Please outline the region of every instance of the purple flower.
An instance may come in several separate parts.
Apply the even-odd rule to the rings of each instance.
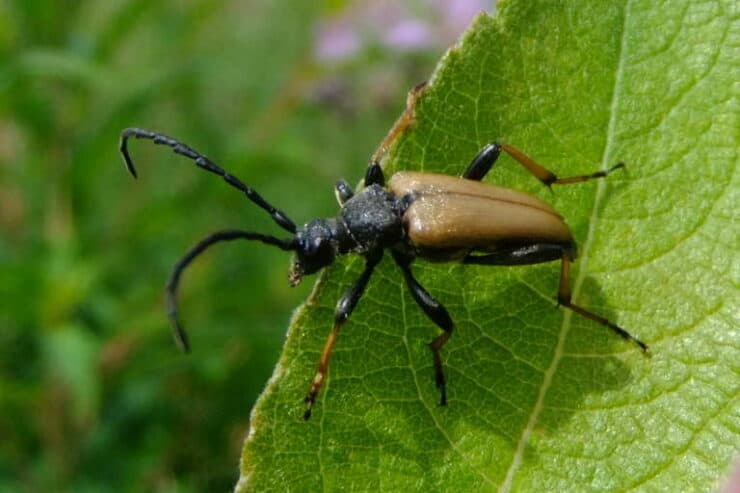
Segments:
[[[356,0],[350,2],[340,14],[323,22],[319,27],[315,44],[315,53],[318,60],[325,61],[340,61],[352,58],[374,43],[378,43],[392,50],[405,52],[444,48],[456,40],[477,13],[481,11],[489,11],[493,9],[494,0],[420,0],[414,13],[409,10],[408,5],[386,0],[377,0],[369,3]]]

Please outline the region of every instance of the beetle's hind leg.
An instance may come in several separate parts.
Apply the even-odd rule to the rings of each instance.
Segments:
[[[623,338],[631,341],[639,347],[644,353],[649,354],[649,347],[639,339],[622,328],[605,318],[589,311],[571,302],[570,277],[570,268],[571,258],[567,252],[564,252],[561,263],[561,274],[557,300],[559,304],[569,309],[582,316],[598,323],[608,328],[616,333]]]
[[[434,299],[418,282],[414,277],[410,267],[413,258],[397,252],[393,251],[394,260],[401,269],[408,287],[414,299],[426,314],[443,332],[429,343],[433,356],[436,385],[440,392],[440,405],[446,405],[447,400],[446,391],[446,382],[441,355],[441,349],[447,342],[452,334],[454,326],[452,320],[444,306]]]
[[[531,265],[561,259],[561,273],[557,300],[560,305],[571,310],[580,315],[598,323],[608,328],[624,338],[631,341],[641,348],[646,353],[650,352],[648,346],[643,342],[622,328],[603,317],[593,313],[571,302],[570,275],[570,265],[575,255],[575,245],[570,245],[541,243],[507,250],[502,250],[496,253],[477,255],[468,255],[463,260],[463,264],[490,265]]]
[[[484,178],[496,162],[502,151],[508,154],[540,181],[548,187],[554,184],[568,184],[577,183],[593,179],[606,177],[613,171],[620,168],[624,168],[624,163],[619,163],[608,169],[589,174],[562,178],[558,178],[553,172],[543,167],[516,147],[504,143],[494,142],[486,145],[470,163],[463,174],[463,178],[479,181]]]

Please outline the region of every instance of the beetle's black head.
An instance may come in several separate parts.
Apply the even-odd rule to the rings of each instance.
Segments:
[[[338,227],[336,219],[314,219],[305,225],[296,232],[296,252],[289,277],[290,283],[294,286],[300,283],[302,276],[314,273],[333,262],[338,252]]]

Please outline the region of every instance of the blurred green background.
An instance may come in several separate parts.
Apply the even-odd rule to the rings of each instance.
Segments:
[[[163,307],[163,286],[175,261],[200,238],[219,228],[240,228],[279,233],[268,217],[237,192],[166,149],[141,140],[129,145],[141,177],[136,181],[126,174],[117,151],[119,133],[123,127],[140,126],[173,135],[201,150],[288,213],[297,222],[336,213],[333,182],[343,176],[353,185],[360,179],[369,156],[402,109],[407,89],[429,76],[439,55],[457,36],[477,10],[491,6],[481,1],[376,2],[257,0],[220,2],[208,0],[168,1],[117,0],[105,1],[0,0],[0,491],[229,491],[238,477],[238,459],[251,408],[277,361],[291,311],[308,295],[313,279],[292,290],[287,285],[288,255],[257,244],[222,244],[200,259],[185,274],[180,295],[181,314],[190,330],[193,355],[180,354],[173,343]]]

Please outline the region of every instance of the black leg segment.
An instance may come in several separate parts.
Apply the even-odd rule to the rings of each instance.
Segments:
[[[507,249],[488,254],[474,255],[469,255],[463,258],[462,262],[465,264],[486,265],[505,265],[509,266],[518,265],[528,265],[548,262],[559,259],[566,253],[573,259],[575,256],[575,245],[566,246],[558,244],[550,244],[540,243],[517,248]]]
[[[296,227],[292,220],[284,213],[271,205],[254,190],[224,170],[205,156],[186,145],[168,136],[140,128],[126,128],[121,135],[119,149],[127,167],[132,176],[138,177],[127,148],[128,138],[147,139],[157,144],[171,147],[174,152],[193,160],[198,167],[222,177],[228,184],[244,193],[254,203],[267,212],[277,224],[288,232],[295,233]]]
[[[494,142],[486,145],[471,162],[462,176],[467,179],[479,181],[483,179],[493,166],[500,155],[501,151],[501,147],[500,144]]]
[[[311,417],[312,409],[319,391],[326,377],[328,370],[329,360],[339,332],[342,326],[348,319],[363,294],[375,267],[382,258],[382,251],[367,256],[365,269],[358,280],[349,288],[338,302],[336,307],[333,327],[324,345],[316,373],[308,393],[304,400],[307,406],[303,416],[306,421]]]
[[[446,382],[440,350],[450,338],[454,328],[454,324],[445,307],[437,301],[420,285],[411,272],[410,265],[414,259],[393,250],[394,259],[403,272],[406,283],[414,299],[424,312],[443,332],[428,344],[433,354],[433,359],[435,370],[435,379],[436,385],[440,392],[440,405],[446,405],[447,400],[446,391]]]
[[[364,181],[364,186],[369,186],[373,184],[377,184],[381,186],[385,186],[385,178],[382,169],[380,165],[377,161],[373,161],[368,167],[366,173]]]

